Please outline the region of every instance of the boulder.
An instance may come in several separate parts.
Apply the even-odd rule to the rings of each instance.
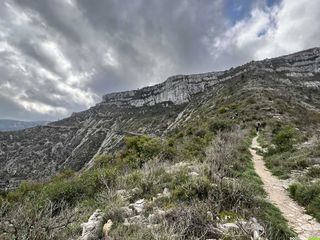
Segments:
[[[102,231],[103,225],[105,221],[103,212],[99,209],[97,209],[90,217],[87,223],[82,223],[81,226],[83,228],[81,237],[77,239],[80,240],[95,240],[99,239],[102,235]]]
[[[140,199],[138,200],[134,203],[129,205],[129,206],[134,208],[137,213],[141,213],[143,210],[145,201],[144,199]]]

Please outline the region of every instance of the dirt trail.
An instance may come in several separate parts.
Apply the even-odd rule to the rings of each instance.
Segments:
[[[283,184],[280,179],[272,175],[270,171],[266,168],[263,160],[261,156],[257,154],[255,149],[261,148],[257,141],[257,137],[255,137],[251,145],[250,151],[253,157],[254,165],[256,171],[262,180],[264,184],[264,188],[268,195],[269,200],[278,207],[281,211],[283,215],[288,221],[289,225],[298,235],[299,239],[303,240],[307,239],[311,237],[320,236],[320,223],[316,222],[310,215],[305,214],[304,209],[289,197],[287,190],[283,188]]]

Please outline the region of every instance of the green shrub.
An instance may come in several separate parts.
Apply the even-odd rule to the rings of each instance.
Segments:
[[[167,186],[171,189],[175,188],[177,186],[187,183],[189,180],[190,182],[190,177],[187,170],[185,169],[181,169],[180,171],[176,172],[173,179],[171,179],[171,181],[169,185]]]
[[[227,108],[225,107],[220,107],[218,110],[219,114],[222,114],[227,112]]]
[[[144,176],[141,171],[135,170],[137,171],[134,171],[130,174],[126,176],[125,180],[125,184],[129,190],[130,189],[131,189],[135,187],[140,185],[144,178]]]
[[[315,196],[307,207],[307,212],[312,215],[319,221],[320,221],[320,194],[316,195],[318,196]]]
[[[215,120],[210,121],[208,127],[211,132],[216,133],[220,131],[230,130],[231,129],[231,125],[230,122],[229,122],[225,120],[221,120],[215,119]]]
[[[312,167],[308,169],[307,175],[314,178],[320,178],[320,166],[312,166]]]
[[[159,140],[157,139],[146,136],[135,136],[131,137],[127,137],[125,140],[126,146],[126,150],[127,154],[133,153],[137,155],[140,158],[150,158],[160,153],[161,148],[161,144]]]
[[[280,152],[291,151],[293,148],[293,146],[296,141],[296,131],[293,127],[287,126],[284,127],[280,129],[272,140],[272,143],[275,144],[276,148],[276,152]]]
[[[65,169],[64,169],[57,174],[54,178],[55,179],[67,179],[72,177],[75,176],[76,173],[74,173],[76,172],[68,168],[67,168]]]
[[[141,168],[146,161],[157,155],[161,152],[162,145],[160,141],[158,139],[147,137],[149,136],[134,136],[132,137],[127,137],[125,140],[126,147],[124,152],[123,155],[123,160],[132,168]]]
[[[94,166],[96,168],[102,168],[109,167],[112,163],[113,159],[112,156],[108,155],[100,155],[95,159]]]
[[[311,155],[313,157],[320,157],[320,143],[318,140],[312,150]]]
[[[290,196],[294,199],[300,204],[306,208],[307,212],[308,213],[312,215],[318,220],[320,220],[320,182],[315,182],[317,183],[307,184],[297,183],[289,186]]]
[[[142,168],[143,165],[146,161],[146,159],[139,157],[135,154],[128,154],[123,160],[125,164],[129,167],[134,169],[141,168]]]
[[[190,137],[189,139],[185,141],[183,146],[186,151],[185,153],[185,157],[188,158],[188,156],[196,157],[203,156],[204,154],[204,147],[206,144],[205,139],[198,137]]]
[[[173,160],[177,155],[177,151],[175,147],[167,145],[168,146],[164,146],[162,151],[161,153],[161,157],[166,160]]]
[[[210,181],[206,178],[198,178],[194,180],[191,180],[181,185],[176,186],[173,191],[172,194],[173,199],[175,199],[181,201],[191,201],[196,199],[203,200],[208,198],[209,192],[211,188]]]
[[[111,188],[115,182],[116,178],[120,173],[114,168],[109,169],[105,169],[90,171],[86,172],[80,176],[76,176],[70,179],[56,179],[47,185],[43,188],[43,192],[46,198],[55,203],[62,202],[62,201],[72,205],[80,200],[88,198],[92,198],[97,192],[101,191],[102,187],[106,185]]]
[[[290,151],[274,153],[271,156],[269,151],[265,156],[266,166],[271,170],[274,175],[279,177],[283,179],[290,177],[290,174],[291,170],[302,170],[309,166],[310,163],[307,158],[307,153],[301,150],[302,151]]]
[[[32,193],[35,194],[41,190],[42,186],[42,184],[24,181],[22,181],[18,188],[13,191],[8,192],[6,199],[10,202],[17,202],[27,195]]]

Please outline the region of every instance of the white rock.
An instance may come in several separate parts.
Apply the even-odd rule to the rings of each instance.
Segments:
[[[108,223],[105,223],[103,227],[103,231],[104,239],[107,240],[107,239],[109,240],[109,233],[113,224],[113,223],[110,218],[107,222]]]
[[[168,188],[165,188],[163,192],[163,196],[168,197],[172,196],[171,195],[171,194]]]
[[[129,206],[134,208],[138,213],[141,213],[143,210],[145,201],[144,199],[140,199],[138,200],[134,203],[129,205]]]
[[[83,228],[81,237],[77,239],[80,240],[95,240],[100,238],[102,234],[102,230],[104,221],[104,216],[103,212],[99,209],[97,209],[90,217],[87,223],[82,223],[81,226]]]
[[[123,225],[126,226],[130,226],[131,224],[129,222],[127,218],[125,218]]]
[[[199,173],[192,171],[194,172],[190,172],[189,175],[193,177],[195,177],[199,176]]]
[[[233,223],[224,223],[226,224],[221,224],[217,225],[220,226],[218,227],[225,231],[227,231],[231,229],[239,229],[239,226],[237,224]]]

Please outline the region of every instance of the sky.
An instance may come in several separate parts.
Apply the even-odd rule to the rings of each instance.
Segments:
[[[23,120],[57,120],[68,116],[73,112],[84,110],[100,102],[103,95],[111,92],[135,89],[162,82],[172,75],[224,70],[250,61],[273,57],[313,47],[320,47],[320,29],[318,25],[320,13],[320,0],[134,0],[0,0],[0,118],[7,118]]]

